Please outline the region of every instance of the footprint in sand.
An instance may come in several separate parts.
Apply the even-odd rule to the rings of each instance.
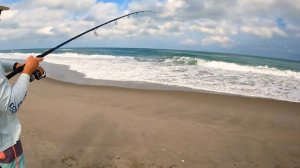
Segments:
[[[112,160],[117,160],[122,159],[120,157],[113,155],[106,155],[107,159]]]
[[[77,166],[78,164],[78,163],[77,159],[73,156],[67,156],[69,157],[64,157],[61,161],[61,163],[67,166],[71,166],[69,167],[73,166]]]
[[[161,165],[153,164],[149,167],[152,168],[177,168],[177,165],[173,165],[167,166]]]

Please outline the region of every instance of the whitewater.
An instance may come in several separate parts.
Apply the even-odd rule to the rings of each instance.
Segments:
[[[68,66],[70,70],[76,71],[84,75],[85,78],[100,80],[140,82],[159,84],[169,86],[174,86],[206,91],[247,96],[266,98],[296,102],[300,102],[300,68],[300,63],[296,61],[279,60],[275,59],[224,54],[220,53],[194,52],[170,50],[140,49],[110,49],[103,49],[63,49],[46,57],[45,62],[64,65]],[[39,55],[37,49],[31,50],[22,50],[0,51],[0,58],[5,59],[24,59],[29,55]]]

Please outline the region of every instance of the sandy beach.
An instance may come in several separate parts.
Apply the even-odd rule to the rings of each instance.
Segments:
[[[232,0],[228,1],[208,0],[50,0],[5,0],[0,3],[0,71],[2,75],[0,82],[1,112],[10,111],[19,117],[22,129],[20,139],[23,148],[26,168],[300,168],[300,0]],[[8,164],[23,165],[19,144],[15,147],[11,145],[18,140],[20,130],[18,121],[9,114],[2,113],[0,123],[0,141],[2,164],[0,168]],[[13,89],[10,88],[18,78],[19,73],[33,74],[38,79],[47,75],[45,79],[31,83],[26,91],[26,78],[21,79]],[[37,73],[38,67],[42,67],[44,72]],[[10,154],[14,154],[17,159],[9,158]]]
[[[295,168],[300,167],[300,104],[273,100],[213,94],[178,91],[164,91],[129,89],[112,87],[77,85],[48,79],[31,83],[27,97],[20,110],[19,115],[22,125],[22,141],[25,153],[27,167],[32,168],[65,167],[94,168],[206,168],[220,167],[225,168],[239,167],[248,168],[258,167],[265,168]]]

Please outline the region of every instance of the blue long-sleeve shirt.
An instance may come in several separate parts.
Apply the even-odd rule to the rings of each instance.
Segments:
[[[14,62],[8,61],[0,61],[0,151],[3,151],[16,143],[19,139],[21,131],[21,125],[17,117],[16,113],[25,98],[29,83],[30,78],[28,74],[21,74],[15,83],[11,86],[5,76],[6,73],[12,71]]]

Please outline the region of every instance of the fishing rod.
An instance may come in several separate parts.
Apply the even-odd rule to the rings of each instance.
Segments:
[[[118,23],[115,21],[118,21],[120,19],[131,16],[132,15],[143,13],[155,13],[152,11],[139,11],[131,13],[130,13],[116,18],[99,25],[92,28],[82,33],[77,35],[62,43],[56,46],[37,56],[35,57],[42,58],[46,56],[59,48],[76,39],[92,31],[95,31],[94,34],[96,36],[98,35],[96,31],[99,28],[103,26],[113,22]],[[13,71],[7,75],[6,76],[7,79],[9,79],[16,75],[17,74],[23,71],[25,64],[17,68]]]

